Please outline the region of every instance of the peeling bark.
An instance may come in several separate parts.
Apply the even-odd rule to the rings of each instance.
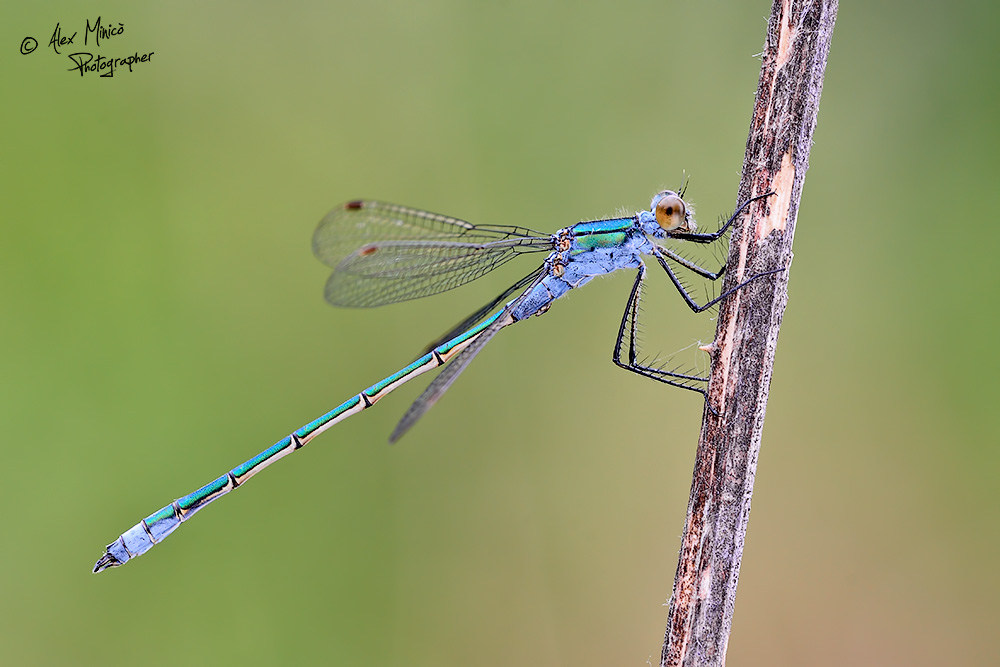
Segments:
[[[753,282],[720,304],[708,398],[718,415],[705,410],[660,665],[724,665],[728,643],[777,338],[787,299],[788,270]],[[794,232],[837,9],[837,0],[774,0],[769,24],[737,201],[773,191],[776,195],[752,204],[734,227],[723,291],[751,276],[778,267],[790,267]]]

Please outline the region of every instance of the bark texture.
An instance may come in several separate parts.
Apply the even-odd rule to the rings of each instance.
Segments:
[[[718,416],[705,409],[691,491],[661,657],[661,665],[723,665],[725,661],[778,332],[787,302],[788,270],[753,282],[721,303],[715,342],[710,346],[713,362],[708,397]],[[738,202],[772,191],[777,194],[753,204],[734,226],[724,290],[758,273],[778,267],[790,267],[795,224],[809,156],[837,8],[837,0],[773,0],[738,196]]]

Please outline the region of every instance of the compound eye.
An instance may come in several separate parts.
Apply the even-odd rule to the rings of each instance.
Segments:
[[[684,226],[686,218],[686,210],[684,202],[676,193],[668,192],[662,193],[655,206],[655,214],[656,220],[660,227],[666,231],[672,231]]]

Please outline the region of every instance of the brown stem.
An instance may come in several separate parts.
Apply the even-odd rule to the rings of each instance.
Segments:
[[[661,665],[724,665],[777,339],[786,302],[789,270],[758,279],[721,303],[715,342],[710,347],[713,358],[708,400],[719,416],[705,409],[686,519],[661,658]],[[837,0],[774,0],[769,24],[737,201],[772,191],[777,194],[751,205],[734,227],[723,290],[748,277],[776,267],[790,267],[794,229],[816,121],[825,68],[837,11]]]

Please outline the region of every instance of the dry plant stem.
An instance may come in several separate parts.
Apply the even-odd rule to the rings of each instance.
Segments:
[[[708,399],[720,416],[705,409],[686,520],[661,657],[661,665],[723,665],[725,660],[778,331],[787,301],[788,270],[753,282],[722,303],[719,314]],[[734,228],[724,290],[749,276],[791,263],[793,234],[816,121],[826,62],[837,11],[837,0],[774,0],[737,201],[771,191],[777,194],[752,205]]]

